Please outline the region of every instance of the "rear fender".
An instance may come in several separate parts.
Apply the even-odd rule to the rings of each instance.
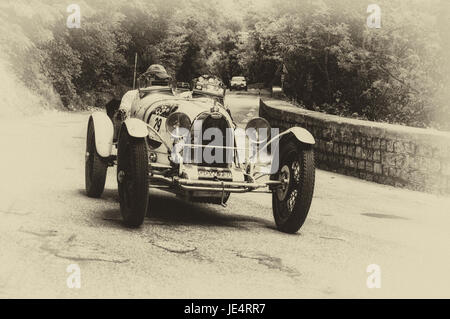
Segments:
[[[105,113],[101,112],[95,112],[90,115],[89,122],[92,122],[94,128],[95,142],[97,152],[101,157],[106,158],[110,156],[112,151],[113,139],[114,131],[113,124],[110,118]]]

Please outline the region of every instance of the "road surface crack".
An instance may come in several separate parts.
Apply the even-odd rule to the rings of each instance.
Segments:
[[[31,214],[33,212],[24,212],[16,210],[0,210],[0,213],[13,215],[22,216],[26,216]]]
[[[60,258],[77,261],[96,261],[118,263],[124,263],[129,261],[129,259],[107,252],[107,248],[96,243],[94,243],[84,240],[79,240],[76,234],[66,235],[58,234],[56,230],[26,230],[20,227],[19,231],[39,237],[43,239],[43,241],[40,246],[40,249],[53,255]]]
[[[150,241],[152,245],[165,250],[169,252],[181,254],[189,253],[194,251],[198,248],[192,246],[188,246],[184,244],[178,243],[174,241],[165,239],[159,239]]]
[[[286,273],[290,276],[295,277],[302,275],[298,271],[292,268],[283,265],[281,258],[270,256],[262,253],[254,252],[236,252],[236,255],[241,258],[250,259],[258,261],[258,263],[267,267],[270,269],[278,270],[282,272]]]
[[[70,260],[79,261],[95,261],[117,263],[124,263],[129,261],[129,259],[125,258],[105,252],[105,248],[99,245],[87,242],[74,242],[74,238],[70,239],[65,239],[63,242],[58,242],[48,241],[44,243],[41,247],[41,249],[50,253],[57,257]]]
[[[7,214],[15,215],[20,216],[26,216],[32,214],[32,212],[30,211],[24,211],[14,208],[16,202],[13,202],[13,203],[9,205],[9,207],[1,209],[0,208],[0,213]]]
[[[22,227],[18,229],[20,230],[19,231],[24,233],[29,234],[40,237],[52,237],[57,235],[57,231],[55,230],[29,230],[23,229]]]

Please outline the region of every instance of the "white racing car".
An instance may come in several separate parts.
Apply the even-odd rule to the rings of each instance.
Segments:
[[[187,200],[212,203],[225,206],[230,194],[265,190],[272,195],[273,214],[277,228],[282,232],[293,233],[298,231],[306,219],[313,195],[315,171],[313,150],[314,138],[308,131],[300,127],[293,127],[279,134],[262,118],[255,118],[249,121],[245,130],[236,128],[229,111],[221,104],[225,93],[219,95],[204,91],[184,89],[180,90],[158,83],[145,81],[145,74],[138,79],[139,88],[128,95],[133,95],[130,111],[126,114],[119,112],[93,112],[88,121],[85,174],[87,196],[100,197],[103,193],[108,166],[117,165],[117,178],[121,212],[125,225],[132,227],[141,226],[149,208],[149,189],[155,188],[172,192]]]

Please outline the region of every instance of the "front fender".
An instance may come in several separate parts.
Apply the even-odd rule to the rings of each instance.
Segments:
[[[283,132],[280,136],[283,135],[291,134],[299,141],[303,143],[313,145],[315,144],[315,140],[312,134],[307,130],[301,127],[293,127]]]
[[[106,158],[110,156],[112,150],[114,130],[112,121],[105,113],[101,112],[95,112],[90,115],[89,121],[92,121],[94,127],[95,143],[97,152],[101,157]]]
[[[286,130],[280,134],[274,137],[265,147],[270,144],[274,144],[275,148],[272,151],[272,161],[270,173],[272,175],[270,179],[275,179],[275,175],[278,171],[280,167],[280,143],[284,138],[282,137],[292,137],[301,143],[311,145],[315,145],[315,140],[312,134],[307,130],[303,128],[299,127],[293,127]]]
[[[147,136],[148,136],[148,131],[147,124],[144,122],[138,119],[134,118],[129,118],[124,121],[123,126],[126,128],[129,135],[136,138],[143,138]]]

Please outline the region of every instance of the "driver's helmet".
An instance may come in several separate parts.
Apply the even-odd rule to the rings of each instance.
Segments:
[[[146,72],[147,73],[156,77],[160,79],[168,79],[172,78],[168,74],[166,70],[162,65],[158,64],[154,64],[150,65]]]
[[[146,82],[146,86],[151,86],[155,85],[160,86],[167,86],[171,84],[171,77],[163,66],[159,64],[152,64],[152,66],[151,64],[145,73],[144,72]]]

